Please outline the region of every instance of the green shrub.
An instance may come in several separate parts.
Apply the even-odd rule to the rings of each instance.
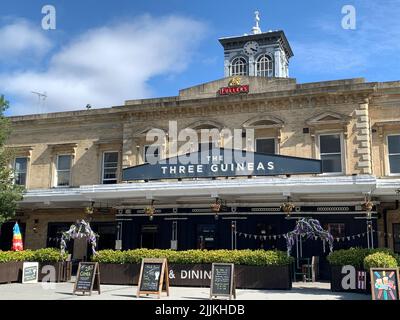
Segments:
[[[92,257],[93,261],[104,263],[111,263],[120,264],[129,263],[134,264],[141,263],[143,258],[167,258],[169,263],[182,264],[199,264],[222,263],[233,263],[241,265],[263,266],[268,265],[278,266],[290,264],[293,258],[287,256],[286,252],[279,251],[249,250],[215,250],[211,251],[203,250],[190,250],[184,251],[162,250],[136,249],[125,251],[103,250],[98,252],[98,254]]]
[[[348,249],[343,249],[331,252],[327,258],[331,265],[340,266],[351,265],[359,269],[364,269],[364,259],[368,256],[375,253],[383,253],[388,255],[394,258],[399,265],[400,260],[399,256],[389,249],[385,248],[368,249],[366,248],[352,248]]]
[[[397,261],[392,255],[382,252],[376,252],[365,257],[364,262],[364,266],[365,270],[370,270],[370,268],[396,268],[398,265]]]
[[[34,262],[56,262],[65,261],[67,254],[61,254],[60,249],[50,248],[44,248],[46,249],[32,250],[28,250],[13,252],[15,251],[0,251],[0,263],[9,262],[19,261]]]

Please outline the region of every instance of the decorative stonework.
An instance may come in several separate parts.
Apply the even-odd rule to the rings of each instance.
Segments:
[[[355,110],[354,115],[357,120],[356,127],[355,125],[356,135],[357,151],[356,153],[358,158],[356,168],[361,174],[372,174],[371,148],[371,142],[369,112],[369,99],[364,99],[362,103],[359,104],[357,109]]]

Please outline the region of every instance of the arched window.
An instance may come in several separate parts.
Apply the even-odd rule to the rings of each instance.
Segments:
[[[266,77],[273,77],[273,62],[272,58],[268,55],[262,55],[257,59],[256,66],[256,74],[257,76]]]
[[[235,58],[231,63],[230,70],[230,75],[233,76],[239,76],[246,75],[248,74],[247,69],[247,63],[245,59],[240,57],[239,58]]]

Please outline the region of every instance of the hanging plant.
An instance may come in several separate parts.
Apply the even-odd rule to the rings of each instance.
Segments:
[[[295,207],[295,205],[294,204],[290,202],[286,202],[281,205],[281,209],[285,212],[287,216],[289,216],[291,212],[292,212]]]
[[[94,208],[92,207],[86,207],[85,210],[85,214],[88,215],[92,215],[94,212]]]
[[[211,206],[212,211],[216,213],[220,212],[221,208],[221,203],[217,202],[219,203],[213,203]]]
[[[154,206],[150,206],[145,208],[144,209],[144,213],[149,216],[149,220],[152,221],[156,210],[155,210]]]
[[[67,246],[66,242],[72,239],[78,239],[87,238],[87,241],[91,243],[92,252],[95,256],[96,253],[97,239],[99,236],[91,229],[90,224],[83,220],[81,220],[70,226],[69,230],[63,233],[61,239],[61,253],[64,254]]]

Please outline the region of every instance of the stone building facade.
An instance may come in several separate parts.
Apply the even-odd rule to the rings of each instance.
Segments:
[[[283,234],[294,227],[294,221],[279,209],[282,203],[289,200],[295,205],[292,218],[315,217],[334,234],[336,247],[379,245],[400,250],[400,215],[398,203],[400,186],[400,82],[366,82],[363,78],[299,84],[285,70],[292,53],[283,31],[220,39],[225,49],[225,78],[182,90],[177,97],[125,101],[124,105],[109,108],[11,117],[13,132],[7,146],[14,151],[16,175],[27,190],[16,217],[24,231],[25,246],[32,249],[58,245],[60,233],[77,219],[89,219],[100,235],[100,248],[116,248],[154,247],[179,249],[198,248],[285,248]],[[150,181],[123,181],[123,170],[145,164],[146,134],[155,127],[167,131],[171,121],[176,121],[179,129],[254,129],[255,142],[248,145],[243,134],[243,144],[248,152],[274,153],[283,156],[322,160],[323,174],[234,177],[196,178]],[[270,43],[286,58],[269,64],[282,71],[269,73],[268,60],[257,60],[256,53],[243,63],[248,64],[243,70],[232,65],[254,41],[261,44],[255,48],[261,55],[263,46]],[[173,157],[169,138],[159,143],[159,158]],[[304,254],[325,256],[327,252],[315,242],[304,247]],[[228,209],[218,217],[209,207],[216,199],[223,200]],[[75,242],[73,249],[77,258],[84,258],[87,248]],[[372,218],[368,221],[363,205],[367,199],[373,202]],[[220,88],[230,88],[242,86],[244,91],[221,95]],[[3,225],[2,248],[9,246],[6,236],[11,223]],[[155,207],[154,216],[149,219],[144,207]],[[94,206],[94,213],[87,215],[85,208]],[[374,231],[368,234],[367,221]],[[217,144],[222,148],[224,144],[222,137]]]

